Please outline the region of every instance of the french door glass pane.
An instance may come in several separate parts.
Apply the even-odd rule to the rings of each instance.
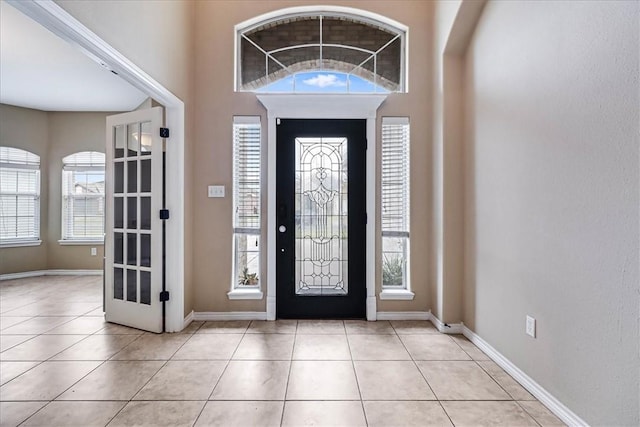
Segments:
[[[127,269],[127,301],[133,302],[137,302],[137,270],[131,269]]]
[[[348,295],[348,199],[347,138],[295,138],[295,222],[296,226],[295,245],[296,260],[295,265],[295,275],[296,291],[297,295]]]
[[[146,271],[140,271],[140,303],[150,305],[151,303],[151,273]]]
[[[124,228],[124,211],[123,213],[124,208],[123,204],[124,200],[122,197],[115,197],[114,200],[114,229],[120,229]]]
[[[127,179],[128,177],[127,186],[127,191],[130,193],[136,193],[138,190],[137,164],[137,160],[129,160],[127,163]]]
[[[124,162],[115,162],[114,165],[114,193],[119,194],[124,192]]]
[[[137,266],[137,244],[136,246],[137,235],[134,233],[127,233],[127,264],[133,266]]]
[[[123,233],[116,232],[115,234],[114,232],[114,263],[117,264],[123,264]]]
[[[141,187],[140,192],[151,192],[151,159],[146,159],[141,161],[141,184],[140,182]]]
[[[118,267],[114,268],[114,298],[116,299],[123,300],[123,269],[121,268],[116,268]]]

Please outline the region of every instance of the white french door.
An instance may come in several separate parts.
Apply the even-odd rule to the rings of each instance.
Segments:
[[[163,140],[160,136],[160,129],[163,125],[163,111],[161,106],[107,117],[106,177],[105,266],[105,316],[107,321],[158,333],[163,331],[163,313],[160,295],[163,289],[163,235],[160,211],[163,207]]]

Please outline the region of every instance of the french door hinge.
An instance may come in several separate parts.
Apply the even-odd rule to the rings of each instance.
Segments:
[[[161,138],[169,138],[170,134],[169,128],[167,128],[161,127],[159,133]]]
[[[167,209],[161,209],[159,213],[160,219],[163,220],[168,220],[170,216],[169,210]]]
[[[160,302],[164,302],[169,300],[170,298],[170,296],[169,291],[161,291],[160,294]]]

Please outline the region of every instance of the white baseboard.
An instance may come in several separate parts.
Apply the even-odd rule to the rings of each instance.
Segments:
[[[447,334],[462,334],[464,326],[463,323],[449,324],[444,323],[438,319],[435,315],[431,314],[430,319],[433,325],[437,328],[439,332]]]
[[[193,310],[184,318],[183,327],[182,329],[184,329],[189,326],[189,325],[194,319],[194,312]]]
[[[465,326],[463,326],[463,334],[467,338],[524,387],[528,391],[565,423],[570,426],[587,426],[588,424],[535,381],[499,352],[475,333]]]
[[[51,270],[40,270],[16,273],[4,274],[0,275],[0,281],[42,276],[65,275],[75,276],[90,275],[98,275],[98,276],[103,274],[103,270],[73,270],[53,269]]]
[[[377,312],[376,317],[377,320],[430,320],[431,316],[431,311],[416,311],[396,312],[392,312],[388,311],[386,312]]]
[[[241,320],[267,320],[267,312],[194,312],[193,315],[192,320],[201,321],[218,321]]]

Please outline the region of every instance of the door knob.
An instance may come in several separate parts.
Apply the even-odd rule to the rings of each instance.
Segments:
[[[284,225],[280,225],[279,228],[279,232],[282,233],[286,232],[286,227]]]

